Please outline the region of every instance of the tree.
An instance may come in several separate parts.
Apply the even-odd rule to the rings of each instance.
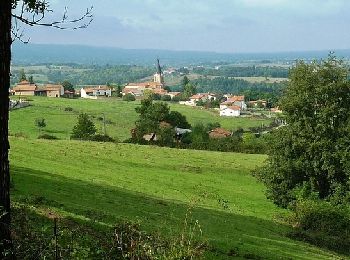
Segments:
[[[130,93],[129,93],[125,95],[124,95],[122,99],[124,100],[122,101],[129,101],[127,102],[131,101],[135,101],[136,99],[134,95]]]
[[[88,115],[84,113],[83,113],[78,116],[78,121],[76,125],[74,126],[71,137],[72,139],[87,140],[91,140],[96,133],[96,128],[93,122],[90,120]]]
[[[34,79],[32,75],[28,77],[28,80],[30,84],[34,84]]]
[[[182,89],[184,89],[186,85],[190,83],[190,81],[188,77],[186,76],[184,76],[181,82]]]
[[[27,80],[27,79],[24,69],[21,69],[20,72],[19,77],[19,81],[23,81]]]
[[[39,134],[40,133],[42,129],[46,127],[46,123],[44,118],[39,118],[35,120],[35,126],[37,126],[39,130]]]
[[[12,247],[10,227],[11,220],[10,213],[10,177],[8,156],[10,147],[8,137],[9,101],[11,50],[11,45],[14,39],[18,39],[22,41],[23,34],[19,24],[24,24],[30,26],[46,26],[64,29],[68,28],[70,24],[78,23],[77,28],[85,28],[92,20],[91,9],[88,9],[86,13],[80,18],[72,20],[68,20],[67,12],[65,12],[61,21],[58,21],[49,23],[43,22],[46,13],[51,11],[48,2],[43,0],[2,0],[0,3],[0,207],[5,214],[0,214],[0,257],[2,258],[7,251],[12,252]],[[8,258],[13,258],[13,254],[10,253]],[[85,18],[89,19],[88,23],[85,23]],[[82,22],[85,24],[78,24]]]
[[[184,128],[182,129],[187,129],[191,128],[191,126],[188,122],[185,116],[180,113],[181,112],[176,111],[172,111],[166,116],[165,121],[172,125],[173,127]]]
[[[74,92],[75,90],[73,84],[66,80],[62,82],[62,86],[63,86],[65,91],[67,91]]]
[[[197,93],[197,90],[195,85],[190,82],[191,83],[186,84],[184,88],[183,95],[184,97],[188,98]]]
[[[118,97],[122,97],[122,86],[119,84],[118,83],[116,90],[116,96]]]
[[[153,103],[152,99],[145,99],[141,101],[141,106],[135,109],[138,114],[139,114],[139,118],[136,122],[136,136],[138,140],[141,140],[145,134],[153,133],[153,137],[151,139],[152,141],[160,130],[160,123],[165,120],[168,115],[170,110],[168,104],[160,102],[158,103]]]
[[[268,190],[268,196],[278,205],[286,207],[295,200],[299,190],[308,190],[309,194],[317,194],[319,199],[328,200],[338,203],[350,203],[350,153],[349,149],[350,143],[350,91],[349,70],[345,63],[331,55],[327,60],[308,64],[304,62],[298,62],[296,67],[291,70],[290,81],[285,94],[281,101],[281,107],[284,112],[288,125],[281,128],[273,134],[274,138],[270,145],[268,164],[257,173],[266,185]]]

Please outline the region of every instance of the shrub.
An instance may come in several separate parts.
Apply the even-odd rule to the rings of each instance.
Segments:
[[[67,107],[63,110],[67,112],[72,112],[73,110],[73,108],[69,107]]]
[[[170,95],[163,95],[161,98],[162,101],[171,101],[172,100]]]
[[[95,134],[97,135],[95,135],[91,137],[91,141],[102,142],[116,142],[116,140],[111,137],[107,135]]]
[[[42,139],[53,140],[58,140],[58,138],[56,136],[47,134],[42,134],[38,136],[38,139]]]
[[[87,114],[83,113],[78,116],[78,121],[76,125],[74,126],[73,131],[71,137],[72,139],[89,140],[94,136],[96,132],[96,128],[94,124],[89,118]]]
[[[127,102],[131,101],[135,101],[136,99],[134,95],[129,93],[125,95],[124,95],[122,99],[124,100],[122,101],[129,101]]]
[[[349,208],[337,206],[334,206],[329,202],[318,200],[298,200],[295,205],[294,212],[292,219],[296,228],[290,235],[294,237],[315,244],[315,245],[325,247],[329,249],[348,254],[350,253],[350,212]]]

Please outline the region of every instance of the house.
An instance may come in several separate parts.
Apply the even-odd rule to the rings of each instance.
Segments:
[[[62,97],[64,94],[64,88],[62,85],[56,84],[47,84],[47,85],[43,87],[37,88],[35,92],[35,96],[56,97]]]
[[[170,92],[166,94],[169,95],[171,98],[172,99],[176,97],[180,97],[181,96],[181,92]]]
[[[35,93],[38,89],[37,85],[26,80],[24,80],[19,83],[13,88],[14,94],[18,96],[35,96]]]
[[[266,108],[267,106],[267,101],[265,100],[258,100],[254,101],[250,101],[248,102],[248,106],[252,107],[253,108]]]
[[[165,87],[163,74],[158,58],[157,63],[157,71],[155,75],[154,73],[153,80],[153,81],[148,82],[132,83],[128,83],[124,88],[122,92],[123,96],[127,94],[132,94],[135,96],[143,96],[145,91],[147,90],[152,92],[156,94],[164,95],[168,94],[168,91],[163,88]]]
[[[240,106],[232,105],[234,106],[229,106],[225,108],[220,110],[220,116],[235,117],[239,117],[241,114],[241,108]]]
[[[64,94],[64,87],[62,85],[56,84],[47,84],[44,89],[46,92],[46,96],[49,97],[62,97]]]
[[[112,89],[110,87],[106,86],[96,86],[94,87],[90,87],[82,88],[80,93],[82,98],[94,98],[94,99],[98,97],[111,97],[112,93]]]
[[[221,128],[216,128],[212,130],[209,133],[209,137],[214,139],[230,137],[232,134],[231,132],[225,129]]]
[[[231,103],[231,105],[239,106],[241,109],[242,110],[246,110],[247,108],[247,106],[245,102],[245,96],[238,96],[234,95],[236,96],[232,96],[227,99],[226,102]]]

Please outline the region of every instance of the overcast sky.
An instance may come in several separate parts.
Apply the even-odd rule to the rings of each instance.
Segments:
[[[88,29],[76,31],[64,31],[47,28],[27,28],[25,32],[33,43],[78,44],[127,48],[213,51],[220,52],[268,52],[310,50],[321,50],[350,49],[350,0],[83,0],[50,0],[51,7],[54,11],[52,18],[59,17],[63,12],[65,6],[69,6],[69,14],[71,18],[79,16],[89,6],[94,5],[94,21]]]

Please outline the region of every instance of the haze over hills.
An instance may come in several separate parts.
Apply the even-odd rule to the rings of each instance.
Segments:
[[[188,51],[177,51],[149,49],[125,49],[109,47],[96,47],[80,45],[61,45],[39,44],[23,44],[17,43],[13,45],[13,64],[36,64],[49,63],[54,64],[63,63],[94,64],[99,65],[108,64],[115,65],[124,64],[147,65],[152,65],[157,57],[161,59],[163,64],[174,66],[181,66],[201,64],[211,64],[223,62],[232,63],[237,63],[251,61],[257,61],[286,62],[301,59],[307,60],[325,58],[328,54],[329,50],[321,51],[287,52],[267,53],[224,53],[210,52]],[[335,54],[340,57],[346,59],[350,59],[350,50],[336,50]]]

